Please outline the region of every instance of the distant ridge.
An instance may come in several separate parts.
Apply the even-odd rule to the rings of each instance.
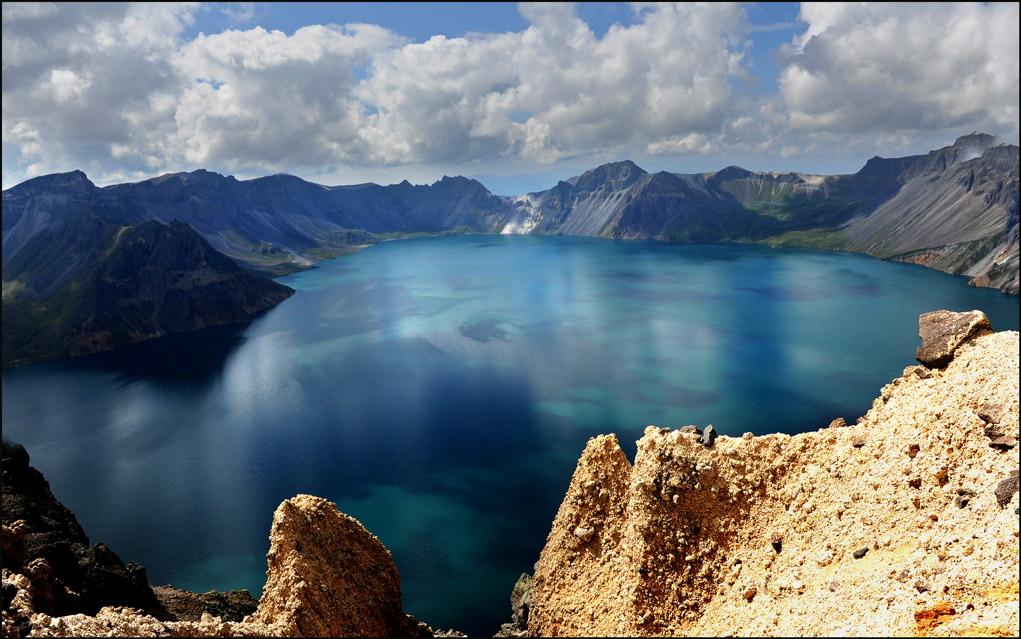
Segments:
[[[8,335],[21,320],[8,321],[8,309],[31,310],[32,323],[45,332],[68,321],[68,306],[38,305],[82,273],[102,270],[103,247],[125,227],[140,229],[149,221],[173,226],[172,232],[183,236],[187,227],[206,253],[220,252],[234,261],[215,261],[221,270],[238,263],[250,271],[275,276],[308,268],[313,264],[386,239],[450,233],[530,233],[654,239],[677,242],[749,242],[853,251],[885,259],[912,262],[950,273],[969,276],[971,285],[993,287],[1010,294],[1019,293],[1018,254],[1019,153],[1016,145],[998,144],[995,137],[975,132],[929,154],[897,158],[872,158],[854,175],[821,176],[800,173],[751,171],[735,166],[701,174],[648,173],[629,160],[602,165],[545,190],[514,197],[495,196],[475,179],[446,177],[432,184],[321,186],[284,173],[246,181],[204,170],[166,174],[138,182],[97,187],[80,171],[41,176],[3,191],[4,364],[8,364]],[[136,336],[161,334],[159,324],[131,323],[130,333]],[[47,353],[88,351],[83,341],[73,341]],[[94,337],[104,344],[121,344],[121,339]]]

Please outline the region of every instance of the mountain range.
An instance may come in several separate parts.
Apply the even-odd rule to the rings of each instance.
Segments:
[[[995,137],[975,132],[929,154],[889,159],[874,157],[856,174],[831,176],[746,170],[736,166],[701,174],[648,173],[629,160],[603,165],[542,191],[512,197],[492,195],[478,180],[448,176],[433,184],[323,186],[284,174],[243,181],[204,170],[164,175],[139,182],[97,187],[80,171],[40,176],[3,191],[3,366],[99,351],[173,332],[250,320],[253,314],[284,299],[291,291],[253,273],[271,277],[296,271],[376,242],[419,234],[466,233],[525,233],[579,235],[686,242],[752,242],[861,252],[883,259],[911,262],[972,278],[969,283],[1018,295],[1019,154],[1017,145],[998,144]]]

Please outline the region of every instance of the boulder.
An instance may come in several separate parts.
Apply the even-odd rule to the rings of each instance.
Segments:
[[[399,576],[388,549],[356,520],[338,511],[335,503],[309,495],[299,495],[282,503],[274,514],[270,537],[267,579],[255,618],[256,622],[277,627],[285,636],[418,636],[418,622],[403,612]]]
[[[923,314],[919,318],[919,334],[923,345],[917,349],[916,358],[920,363],[930,368],[944,368],[953,358],[954,353],[960,345],[977,336],[993,332],[990,322],[983,312],[977,310],[964,313],[959,313],[943,310]]]

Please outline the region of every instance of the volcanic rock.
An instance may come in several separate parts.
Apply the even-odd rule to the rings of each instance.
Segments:
[[[922,314],[919,319],[919,335],[922,340],[922,346],[917,349],[916,358],[922,364],[930,368],[942,368],[950,362],[956,349],[963,343],[978,335],[993,332],[989,321],[981,311],[973,311],[965,313],[958,313],[942,310]]]
[[[4,440],[2,477],[3,489],[3,534],[4,568],[27,576],[31,584],[28,590],[32,593],[36,612],[57,615],[80,613],[94,614],[104,605],[126,605],[142,609],[161,618],[167,618],[167,614],[156,600],[145,578],[144,570],[129,570],[118,556],[102,543],[89,547],[89,540],[74,515],[55,498],[41,473],[29,465],[29,456],[24,447]]]
[[[254,621],[283,627],[285,636],[414,636],[418,634],[418,623],[402,611],[399,575],[388,550],[356,520],[337,511],[336,504],[314,496],[299,495],[282,503],[275,512],[270,537],[267,580]]]
[[[737,634],[772,636],[921,634],[917,621],[953,597],[956,614],[934,618],[925,633],[947,635],[1014,635],[1018,624],[1018,523],[1014,507],[1017,491],[1016,458],[991,449],[975,410],[986,402],[1001,403],[1003,433],[1018,437],[1019,340],[1017,331],[978,335],[958,345],[945,369],[924,378],[913,374],[887,386],[858,425],[793,435],[773,434],[749,438],[721,436],[707,449],[691,436],[650,426],[638,442],[633,467],[612,434],[589,440],[535,569],[528,625],[531,636],[724,636]],[[580,545],[574,532],[579,526],[596,530],[591,543]],[[584,487],[593,480],[600,481],[604,496]],[[953,507],[956,496],[969,499],[966,508]],[[865,547],[868,554],[855,560],[854,552]],[[770,545],[782,539],[780,554]],[[904,454],[917,444],[915,457]]]

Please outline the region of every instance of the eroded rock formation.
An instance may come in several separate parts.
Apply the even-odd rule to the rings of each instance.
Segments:
[[[208,593],[202,596],[157,588],[163,602],[172,599],[187,609],[174,620],[160,619],[136,607],[108,605],[89,614],[54,615],[40,596],[39,579],[9,569],[6,558],[8,540],[16,541],[5,525],[4,606],[4,636],[106,636],[295,636],[398,636],[402,637],[433,636],[433,630],[403,612],[398,574],[388,550],[356,520],[337,511],[335,504],[317,497],[302,494],[281,504],[273,518],[266,584],[255,613],[234,622],[224,618],[251,602],[237,593]],[[199,611],[198,607],[209,609],[210,599],[223,609],[223,617]],[[455,632],[438,636],[458,636]]]
[[[912,365],[884,389],[859,424],[795,435],[720,437],[708,448],[696,433],[649,426],[637,444],[635,463],[631,466],[613,434],[592,439],[584,451],[541,556],[530,592],[529,634],[541,636],[770,635],[951,634],[1016,635],[1018,626],[1018,332],[980,333],[957,347],[944,370]]]
[[[282,503],[274,514],[268,563],[267,580],[255,619],[267,625],[280,626],[285,636],[413,636],[418,634],[418,623],[402,611],[399,575],[388,550],[356,520],[339,512],[334,503],[308,495],[300,495]]]

